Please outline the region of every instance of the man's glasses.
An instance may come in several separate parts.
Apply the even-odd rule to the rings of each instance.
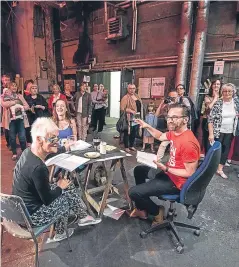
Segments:
[[[175,116],[169,117],[171,116],[167,116],[165,118],[167,121],[171,120],[169,121],[173,120],[171,121],[176,121],[181,118],[188,117],[186,116]]]

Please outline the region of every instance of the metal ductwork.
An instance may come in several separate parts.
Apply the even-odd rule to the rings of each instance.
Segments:
[[[190,80],[189,95],[197,107],[197,102],[200,88],[202,72],[204,59],[205,49],[207,31],[208,23],[209,11],[210,1],[206,0],[203,0],[198,2],[198,9],[196,23],[196,28],[194,46],[192,62],[191,75]]]
[[[175,87],[179,84],[186,84],[186,80],[188,67],[189,55],[189,49],[191,37],[192,20],[193,6],[193,2],[189,1],[187,1],[182,4],[181,24],[180,31],[180,39],[178,43],[178,54],[177,67],[176,74]]]

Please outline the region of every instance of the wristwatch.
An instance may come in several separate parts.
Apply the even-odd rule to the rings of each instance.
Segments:
[[[166,172],[164,173],[168,172],[169,168],[167,165],[166,168],[164,172]]]

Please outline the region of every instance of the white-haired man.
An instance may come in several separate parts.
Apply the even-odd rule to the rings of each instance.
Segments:
[[[35,226],[40,226],[48,223],[54,217],[61,215],[61,217],[56,224],[56,234],[54,237],[55,242],[66,238],[65,227],[68,221],[69,213],[71,209],[79,218],[78,225],[81,226],[99,223],[101,220],[95,219],[87,214],[84,203],[82,201],[73,184],[71,184],[69,180],[63,179],[59,179],[57,183],[53,185],[49,185],[49,172],[44,162],[47,156],[52,153],[57,153],[58,149],[58,128],[54,122],[49,118],[40,117],[33,123],[31,131],[32,139],[32,144],[30,148],[25,149],[16,165],[14,170],[13,187],[13,194],[20,196],[23,200],[30,214],[32,221]],[[74,229],[69,229],[69,236],[73,234]]]

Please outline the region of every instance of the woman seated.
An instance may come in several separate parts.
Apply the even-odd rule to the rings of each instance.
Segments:
[[[100,223],[101,219],[95,219],[87,214],[85,206],[73,184],[68,179],[59,179],[56,184],[50,185],[49,182],[49,172],[47,167],[44,162],[46,158],[46,156],[52,153],[57,153],[58,147],[58,138],[59,132],[58,128],[52,119],[43,117],[38,119],[33,123],[31,132],[32,138],[32,144],[30,148],[25,149],[15,167],[13,181],[13,194],[20,196],[23,200],[30,214],[34,226],[38,227],[49,223],[55,217],[60,217],[56,224],[56,234],[53,240],[56,241],[60,241],[66,238],[65,228],[67,227],[68,219],[71,210],[79,217],[78,225],[81,226]],[[74,229],[69,229],[69,236],[73,235]]]
[[[75,119],[72,118],[70,114],[69,108],[65,100],[62,100],[60,99],[55,102],[55,105],[53,109],[53,119],[59,130],[59,137],[61,141],[61,144],[64,144],[70,136],[73,136],[76,142],[77,138],[77,131]]]

